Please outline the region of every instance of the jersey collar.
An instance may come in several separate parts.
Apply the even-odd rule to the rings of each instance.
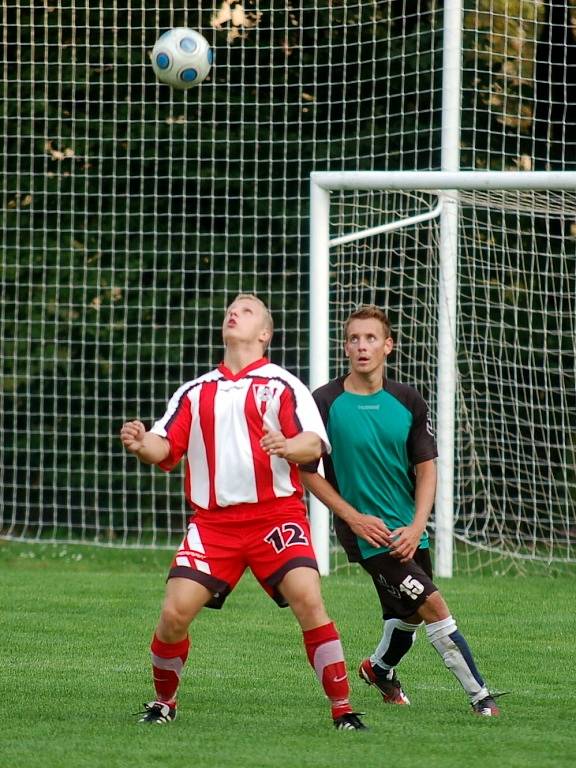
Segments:
[[[345,388],[345,381],[351,373],[349,372],[338,378],[340,386],[343,392],[348,392]],[[382,390],[377,391],[382,391],[387,389],[387,380],[386,375],[383,375],[382,384]],[[375,394],[377,393],[372,393]]]
[[[269,363],[268,358],[263,357],[253,362],[235,374],[226,367],[223,362],[218,365],[219,372],[227,379],[231,381],[237,381],[245,377],[248,373]]]

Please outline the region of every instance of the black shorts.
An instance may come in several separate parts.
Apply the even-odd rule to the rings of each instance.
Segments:
[[[428,596],[438,590],[432,580],[432,567],[430,553],[428,548],[418,548],[410,561],[403,563],[389,553],[384,553],[362,560],[361,565],[372,577],[382,608],[384,619],[393,618],[406,619],[413,615],[420,606],[424,603]]]

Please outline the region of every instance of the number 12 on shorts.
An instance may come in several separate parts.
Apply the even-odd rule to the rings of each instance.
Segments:
[[[300,545],[308,545],[308,539],[302,527],[296,523],[286,523],[272,529],[263,539],[272,545],[277,553],[279,553],[289,546]]]
[[[424,591],[424,587],[420,581],[413,577],[408,575],[402,582],[400,585],[400,590],[406,594],[414,600]]]

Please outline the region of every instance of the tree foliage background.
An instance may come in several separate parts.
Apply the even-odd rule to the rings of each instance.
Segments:
[[[33,0],[28,4],[2,3],[5,49],[2,109],[3,138],[2,349],[2,467],[4,532],[27,533],[41,519],[43,536],[70,524],[101,541],[115,540],[159,513],[174,513],[180,530],[181,505],[173,509],[181,481],[140,470],[123,456],[116,435],[124,418],[139,416],[149,423],[179,383],[218,361],[220,312],[237,290],[257,291],[281,318],[276,338],[277,360],[307,378],[307,218],[309,173],[315,169],[439,170],[443,3],[432,0],[392,0],[350,3],[343,0],[268,0],[267,4],[227,0],[213,7],[163,0],[153,3],[104,0],[98,4]],[[465,17],[462,168],[573,169],[576,156],[575,5],[524,0],[468,0]],[[160,31],[179,24],[201,29],[215,48],[216,63],[210,80],[191,93],[176,93],[156,82],[147,56]]]

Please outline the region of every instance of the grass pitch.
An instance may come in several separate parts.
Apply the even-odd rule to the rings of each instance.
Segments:
[[[247,573],[221,612],[205,610],[192,626],[192,648],[181,687],[178,720],[167,726],[138,726],[132,714],[153,697],[150,679],[148,646],[162,600],[164,576],[171,556],[169,552],[109,551],[59,545],[28,545],[0,542],[0,655],[1,764],[27,768],[128,768],[227,768],[377,768],[535,767],[561,768],[573,765],[576,746],[573,727],[576,699],[573,664],[576,623],[574,608],[575,579],[571,576],[458,578],[438,581],[490,687],[512,692],[501,700],[502,718],[492,720],[473,717],[462,691],[421,632],[399,673],[413,706],[404,708],[382,705],[376,692],[356,678],[356,663],[373,649],[380,635],[377,600],[367,577],[361,572],[324,578],[323,589],[328,609],[340,629],[351,674],[353,706],[366,713],[367,733],[336,733],[331,724],[328,706],[305,656],[300,631],[289,610],[279,610]]]

